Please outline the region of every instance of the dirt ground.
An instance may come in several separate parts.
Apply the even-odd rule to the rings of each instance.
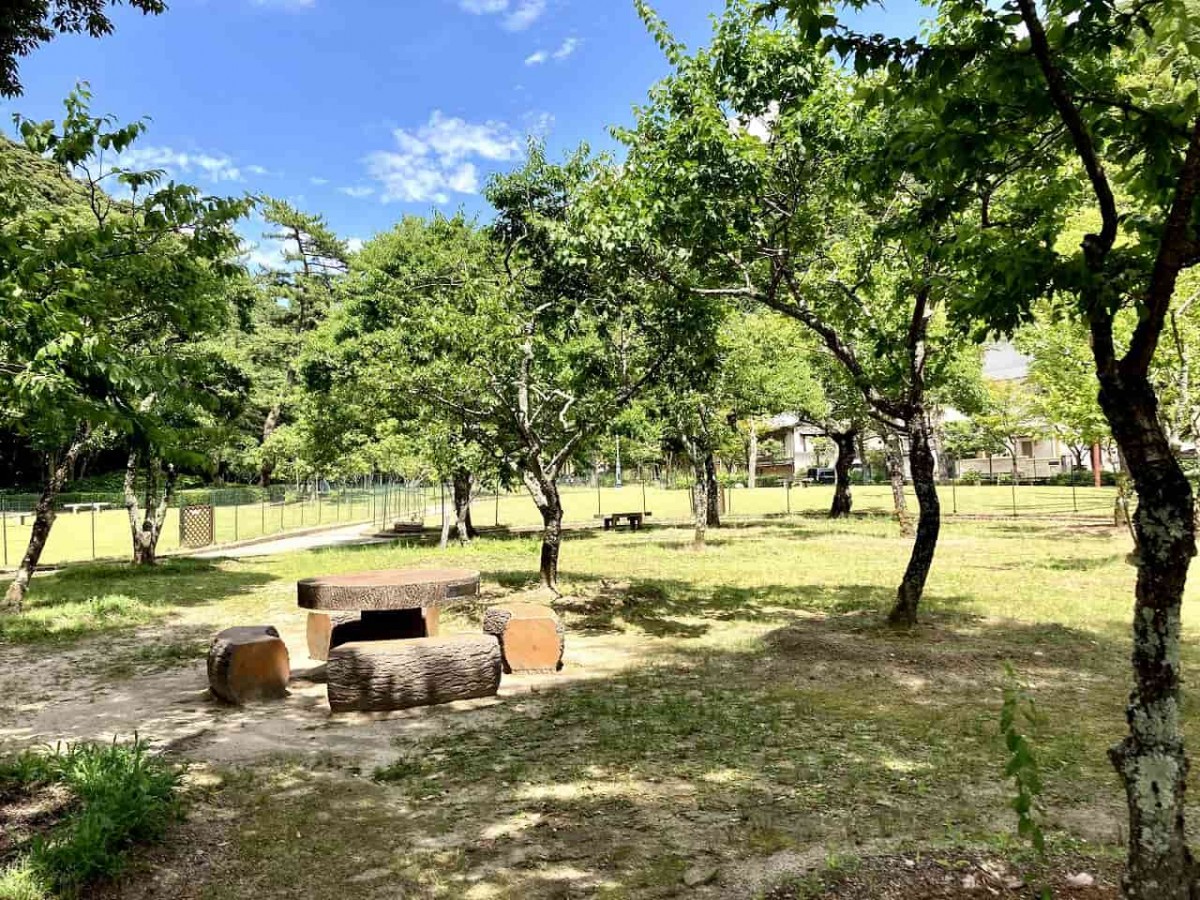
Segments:
[[[139,737],[187,766],[187,817],[161,847],[140,849],[128,874],[92,893],[103,900],[267,900],[299,897],[530,900],[661,898],[760,900],[1039,897],[1042,887],[1071,900],[1115,899],[1123,816],[1104,749],[1120,729],[1127,648],[1103,629],[1060,624],[1065,602],[1091,617],[1093,596],[1127,577],[1106,536],[1066,547],[1056,534],[1041,557],[1029,552],[1025,530],[977,526],[947,539],[945,570],[956,574],[915,634],[898,634],[879,624],[904,547],[870,522],[830,539],[802,527],[727,532],[702,557],[685,551],[687,535],[664,532],[594,538],[595,572],[576,573],[573,595],[555,604],[569,625],[565,669],[554,675],[505,677],[498,697],[383,715],[330,715],[320,666],[307,658],[304,614],[294,606],[294,579],[332,566],[387,567],[408,559],[384,547],[178,571],[147,586],[110,576],[133,598],[170,589],[206,598],[221,576],[229,597],[217,603],[177,603],[148,626],[115,629],[65,645],[9,643],[0,675],[0,751],[63,741]],[[1012,662],[1038,694],[1049,724],[1037,743],[1048,772],[1047,819],[1055,855],[1042,864],[1016,838],[996,718],[1005,661]],[[288,699],[238,709],[207,697],[203,648],[219,626],[254,622],[275,624],[288,644],[294,676]],[[444,631],[477,631],[482,607],[524,587],[522,546],[497,543],[475,551],[470,563],[488,572],[482,604],[443,620]],[[962,608],[977,593],[989,606],[1044,610],[1043,621],[1021,621]]]

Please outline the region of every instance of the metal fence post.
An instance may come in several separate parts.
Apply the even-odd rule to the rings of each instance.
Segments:
[[[266,527],[265,523],[266,515],[265,511],[266,509],[266,498],[265,493],[260,502],[260,518],[261,534],[265,536],[266,532]]]
[[[643,516],[647,511],[646,489],[644,476],[640,478],[641,488],[643,511]]]
[[[952,490],[953,512],[954,516],[958,514],[957,497],[957,485],[959,469],[959,462],[956,458],[954,461],[954,467],[952,479]]]
[[[8,523],[6,507],[6,498],[0,494],[0,526],[2,526],[3,536],[3,557],[4,565],[8,566],[8,546],[7,535]]]
[[[791,514],[791,500],[792,480],[789,479],[785,481],[786,513],[789,517]]]
[[[1077,492],[1077,474],[1072,466],[1071,480],[1072,496],[1074,511],[1077,515],[1079,511]]]
[[[500,497],[498,485],[495,492],[495,526],[499,528],[499,519]]]
[[[240,503],[238,503],[238,498],[235,493],[234,497],[235,501],[234,508],[234,541],[236,542],[240,540],[239,529],[240,507]]]
[[[91,519],[90,523],[91,527],[91,541],[92,557],[93,561],[97,558],[96,549],[96,504],[94,501],[91,507]]]

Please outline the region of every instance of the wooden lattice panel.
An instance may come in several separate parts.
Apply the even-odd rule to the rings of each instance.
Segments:
[[[181,507],[180,512],[180,543],[183,548],[197,548],[211,546],[215,541],[215,508],[210,505],[193,505]]]

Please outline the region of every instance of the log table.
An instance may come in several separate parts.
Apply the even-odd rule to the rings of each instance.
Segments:
[[[462,569],[404,569],[359,573],[308,579],[298,582],[298,606],[309,611],[307,636],[310,657],[326,662],[331,648],[349,643],[433,637],[437,635],[441,608],[454,602],[479,596],[480,572]]]

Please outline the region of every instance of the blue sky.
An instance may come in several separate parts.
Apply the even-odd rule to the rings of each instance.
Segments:
[[[588,140],[595,147],[610,147],[607,125],[631,121],[631,109],[668,67],[644,30],[630,0],[171,0],[167,14],[149,18],[120,7],[115,11],[116,33],[102,40],[64,37],[38,50],[20,66],[25,96],[3,104],[6,110],[41,119],[59,117],[61,99],[79,79],[92,83],[95,110],[128,120],[149,116],[150,131],[139,143],[134,163],[161,169],[213,193],[261,192],[287,198],[307,210],[323,213],[340,235],[361,240],[389,227],[405,213],[425,213],[434,207],[483,212],[479,191],[491,172],[513,166],[527,133],[542,133],[555,154]],[[659,0],[655,5],[679,39],[694,47],[707,41],[710,16],[724,0]],[[904,35],[914,31],[921,11],[913,0],[899,0],[865,14],[860,26]],[[248,224],[248,233],[256,236],[262,225]]]

